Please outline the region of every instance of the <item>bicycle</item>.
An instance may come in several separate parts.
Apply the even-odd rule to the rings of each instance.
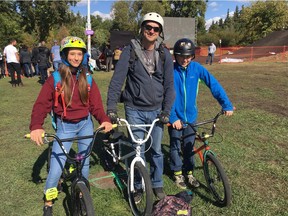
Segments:
[[[71,202],[73,209],[73,215],[78,216],[95,216],[95,211],[93,206],[93,202],[90,193],[90,186],[89,182],[86,178],[82,176],[82,170],[84,163],[81,162],[91,155],[93,149],[93,145],[90,146],[86,155],[77,153],[75,156],[71,156],[66,150],[62,142],[68,142],[92,138],[92,143],[94,143],[96,139],[98,133],[105,128],[98,128],[93,135],[75,137],[71,138],[61,139],[54,134],[49,134],[47,133],[43,134],[44,142],[49,144],[49,148],[51,149],[50,141],[48,139],[49,137],[55,139],[63,152],[67,158],[67,163],[71,163],[69,167],[65,167],[62,174],[62,177],[64,181],[72,180],[71,189]],[[47,190],[46,195],[46,199],[51,200],[57,198],[58,194],[58,189],[55,187]],[[51,153],[50,149],[48,155],[48,159],[47,168],[49,172],[50,166],[50,160],[49,156]],[[26,134],[24,138],[30,138],[30,134]]]
[[[212,193],[217,203],[221,206],[227,206],[231,203],[232,195],[231,188],[229,183],[228,178],[220,162],[216,157],[216,155],[210,148],[209,144],[208,139],[214,136],[216,127],[216,123],[219,117],[224,114],[224,111],[220,111],[214,118],[204,121],[193,124],[185,122],[183,124],[191,127],[194,132],[190,134],[181,137],[181,142],[187,137],[193,135],[197,137],[194,139],[203,143],[199,148],[194,147],[193,155],[198,154],[200,158],[202,165],[206,182],[208,187]],[[198,127],[204,125],[211,124],[212,122],[212,128],[206,129],[208,128]],[[200,133],[199,130],[205,130]],[[209,130],[209,132],[206,131]]]
[[[107,154],[111,156],[112,162],[106,156],[106,163],[111,163],[114,167],[120,163],[120,162],[124,162],[126,168],[126,172],[128,177],[127,188],[129,204],[131,208],[133,215],[151,215],[153,206],[153,197],[152,186],[150,176],[146,168],[145,161],[141,157],[141,145],[147,142],[150,137],[151,139],[150,145],[146,151],[148,151],[151,146],[153,141],[151,137],[151,133],[155,125],[159,120],[158,118],[154,120],[151,124],[133,125],[128,123],[127,120],[118,117],[117,122],[117,127],[122,127],[120,126],[126,127],[131,139],[125,136],[124,133],[111,133],[112,140],[105,140],[103,144],[104,150]],[[143,139],[138,139],[134,136],[131,127],[144,131],[146,133],[146,137]],[[123,151],[123,146],[125,146],[132,150],[131,152],[127,153]],[[141,188],[136,188],[134,183],[141,182]],[[135,156],[129,164],[128,159],[133,156]],[[111,164],[109,166],[111,169]],[[141,196],[139,200],[140,194]]]

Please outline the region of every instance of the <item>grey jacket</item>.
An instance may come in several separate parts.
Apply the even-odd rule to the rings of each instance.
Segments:
[[[116,67],[108,89],[107,104],[107,111],[117,111],[117,102],[119,102],[120,96],[125,105],[127,105],[138,110],[149,111],[160,109],[169,113],[174,101],[175,95],[174,89],[173,66],[173,59],[168,49],[164,49],[165,55],[165,62],[163,66],[161,59],[156,57],[158,60],[154,74],[149,74],[141,62],[138,58],[135,60],[134,65],[130,67],[130,63],[129,63],[132,46],[131,44],[124,48]],[[121,89],[126,79],[125,87],[121,96]],[[155,55],[159,55],[158,50]]]

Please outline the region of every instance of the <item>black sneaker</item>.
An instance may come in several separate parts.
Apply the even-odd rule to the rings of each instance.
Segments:
[[[162,199],[166,196],[165,192],[164,192],[162,187],[157,187],[159,188],[153,188],[154,195],[159,199],[161,200]]]
[[[141,202],[142,196],[142,190],[136,190],[136,191],[133,195],[135,204],[139,204]]]
[[[43,216],[52,216],[53,215],[52,212],[52,206],[44,206],[43,209]]]

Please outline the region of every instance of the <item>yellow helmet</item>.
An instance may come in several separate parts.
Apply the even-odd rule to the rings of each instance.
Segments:
[[[80,48],[84,50],[84,52],[87,52],[86,45],[84,41],[80,38],[75,36],[68,36],[63,39],[62,39],[60,48],[60,52],[64,50],[66,48]]]

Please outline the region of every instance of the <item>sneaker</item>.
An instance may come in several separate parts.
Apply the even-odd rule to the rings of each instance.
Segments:
[[[187,175],[188,181],[191,186],[196,188],[200,186],[200,184],[198,180],[191,174],[189,174]]]
[[[142,196],[142,191],[138,190],[137,189],[135,193],[134,191],[133,197],[134,195],[134,200],[135,204],[139,204],[141,202]]]
[[[164,192],[162,187],[157,187],[159,188],[153,188],[154,195],[159,199],[161,200],[162,199],[166,196],[165,192]]]
[[[179,175],[174,175],[176,185],[180,188],[182,189],[186,189],[187,187],[185,183],[185,179],[183,175],[181,174]]]
[[[52,212],[52,206],[44,206],[43,209],[43,216],[52,216],[53,215]]]

